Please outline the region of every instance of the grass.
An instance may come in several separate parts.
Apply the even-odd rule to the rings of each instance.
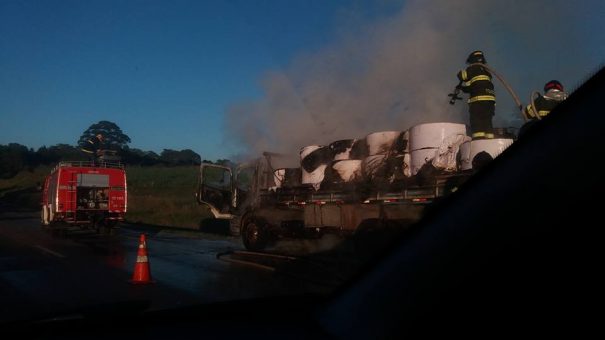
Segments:
[[[6,179],[0,179],[0,200],[2,200],[25,209],[39,209],[41,198],[41,191],[37,188],[43,185],[46,176],[52,168],[48,166],[41,166],[32,170],[26,170],[22,171],[12,178]]]
[[[202,221],[211,217],[211,213],[206,207],[197,205],[194,195],[196,189],[199,170],[199,166],[181,166],[177,167],[127,167],[128,195],[128,210],[126,217],[128,222],[193,229],[199,229]],[[45,177],[50,171],[52,167],[39,167],[31,171],[23,171],[9,179],[0,179],[0,199],[20,207],[35,209],[39,209],[41,191],[37,190],[38,183],[43,184]]]
[[[209,210],[205,207],[197,205],[194,194],[197,186],[199,166],[181,166],[179,167],[127,167],[128,193],[128,211],[126,215],[127,220],[131,222],[196,229],[200,227],[201,221],[211,217]]]

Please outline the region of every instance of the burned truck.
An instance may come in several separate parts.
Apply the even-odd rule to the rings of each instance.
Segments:
[[[327,233],[348,235],[372,229],[405,227],[419,219],[427,206],[456,189],[462,183],[484,162],[497,156],[513,142],[513,135],[502,129],[495,139],[473,140],[466,135],[466,125],[450,123],[428,123],[417,125],[405,131],[387,131],[372,133],[361,139],[340,140],[325,146],[317,145],[303,147],[297,157],[266,152],[257,160],[240,165],[234,169],[212,164],[202,164],[196,196],[199,204],[208,206],[215,218],[230,220],[231,232],[241,235],[244,246],[250,250],[263,250],[271,241],[281,238],[317,237]]]
[[[86,228],[91,228],[103,233],[111,233],[115,230],[117,222],[123,221],[127,208],[127,190],[126,175],[123,165],[117,162],[89,162],[75,161],[73,162],[61,162],[53,168],[50,174],[46,177],[43,189],[41,207],[41,224],[50,230],[60,230],[69,225],[76,225]]]

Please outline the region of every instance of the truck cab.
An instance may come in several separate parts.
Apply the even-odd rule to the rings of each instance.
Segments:
[[[202,163],[200,167],[200,175],[196,196],[199,203],[209,207],[215,218],[224,219],[231,219],[236,214],[242,214],[247,209],[260,203],[260,197],[262,192],[276,188],[276,180],[274,176],[275,169],[291,160],[284,160],[285,156],[278,153],[264,152],[262,157],[249,162],[243,163],[234,168],[208,163]]]

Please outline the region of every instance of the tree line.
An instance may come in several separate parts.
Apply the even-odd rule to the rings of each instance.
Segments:
[[[38,166],[43,165],[52,165],[62,161],[85,161],[89,159],[87,155],[82,152],[79,147],[66,144],[59,144],[48,147],[44,146],[36,150],[17,143],[11,143],[7,145],[0,145],[0,178],[8,178],[12,177],[22,170],[32,170]],[[159,154],[152,151],[145,151],[134,148],[126,147],[117,151],[122,163],[129,165],[148,166],[154,166],[159,165],[168,166],[191,165],[199,165],[202,161],[200,155],[189,149],[179,150],[165,149]],[[211,161],[203,160],[207,163],[212,163]]]
[[[101,121],[90,126],[80,137],[74,146],[67,144],[59,144],[47,147],[43,146],[36,150],[20,144],[12,143],[5,145],[0,145],[0,178],[9,178],[24,170],[31,170],[41,165],[53,165],[60,161],[88,161],[90,156],[81,151],[81,147],[98,134],[102,134],[105,139],[104,149],[115,150],[123,163],[128,165],[149,166],[161,165],[168,166],[191,165],[198,165],[202,162],[213,163],[207,160],[202,160],[199,154],[190,149],[179,150],[165,149],[159,154],[152,151],[145,151],[127,146],[132,141],[115,123],[107,121]],[[219,164],[232,164],[229,160],[222,159],[215,162]]]

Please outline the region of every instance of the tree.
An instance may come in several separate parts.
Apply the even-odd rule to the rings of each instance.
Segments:
[[[131,139],[125,134],[122,131],[115,123],[108,121],[100,121],[97,123],[93,124],[84,132],[80,138],[77,143],[80,147],[84,146],[88,139],[92,138],[98,134],[102,134],[105,139],[105,148],[113,150],[121,150],[128,145],[127,144],[131,142]]]
[[[201,156],[192,150],[190,149],[185,149],[180,151],[182,159],[184,164],[198,165],[201,164]]]
[[[160,163],[159,155],[151,151],[145,151],[135,148],[130,148],[126,145],[119,153],[123,162],[132,165],[150,166]]]
[[[14,176],[26,166],[28,155],[28,148],[20,144],[15,143],[11,143],[6,146],[0,144],[0,178],[10,178]]]
[[[160,156],[160,160],[166,164],[171,165],[199,165],[201,161],[201,157],[193,151],[189,149],[179,151],[168,149],[164,149]]]

